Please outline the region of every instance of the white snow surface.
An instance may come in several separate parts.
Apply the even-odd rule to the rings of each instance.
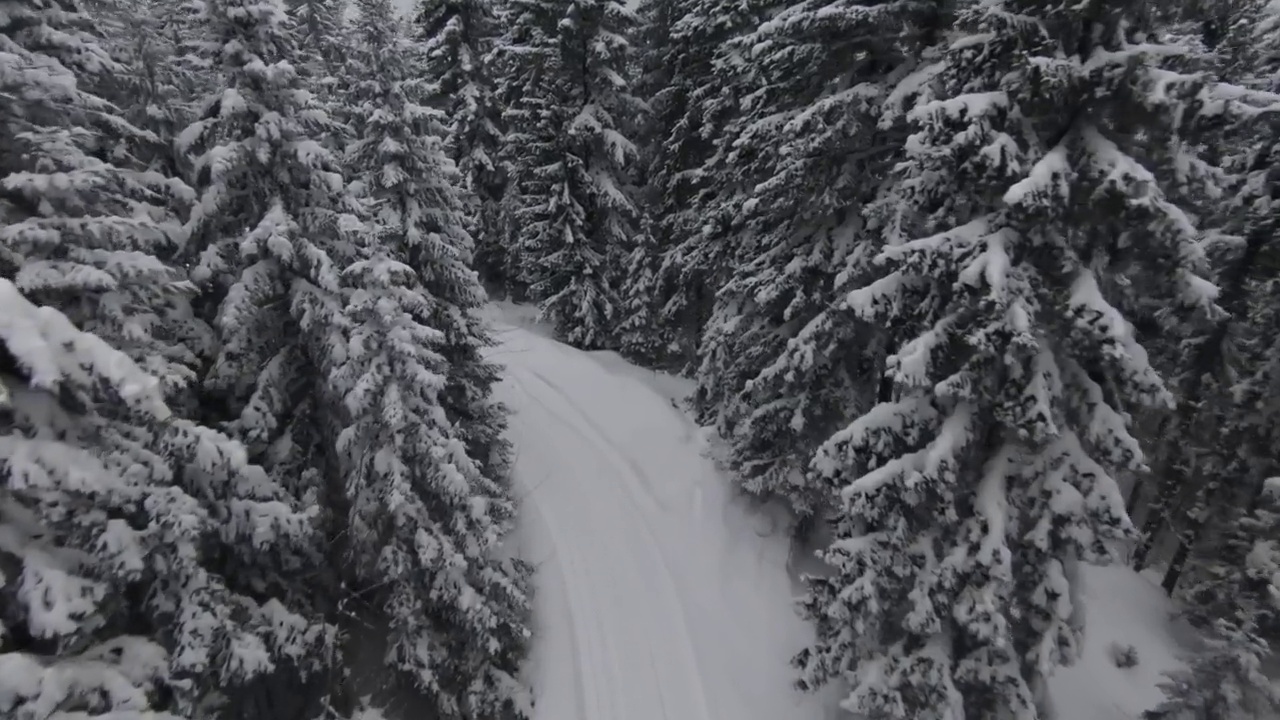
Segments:
[[[789,542],[776,521],[753,510],[706,454],[705,435],[671,400],[680,381],[631,366],[612,353],[583,353],[547,338],[517,305],[491,305],[489,316],[498,345],[490,357],[507,368],[496,394],[512,409],[509,433],[515,450],[514,479],[523,510],[518,536],[522,555],[535,564],[534,640],[527,674],[536,698],[533,720],[804,720],[836,717],[826,697],[795,692],[789,659],[810,640],[812,629],[797,615],[787,565]]]
[[[840,687],[817,696],[794,692],[788,659],[812,638],[811,628],[795,614],[793,578],[798,566],[820,573],[813,559],[789,558],[783,519],[741,500],[714,462],[716,438],[673,405],[691,391],[690,381],[634,366],[613,352],[582,352],[553,341],[531,307],[495,301],[487,313],[500,344],[490,356],[508,369],[497,393],[513,410],[510,433],[516,452],[514,474],[523,509],[517,540],[522,555],[537,565],[533,649],[527,674],[537,696],[533,720],[821,720],[853,717],[836,709]],[[1059,668],[1050,680],[1051,696],[1061,720],[1135,720],[1160,701],[1164,673],[1182,667],[1181,654],[1194,642],[1189,629],[1172,619],[1174,607],[1155,582],[1125,567],[1084,567],[1080,569],[1087,627],[1081,657],[1073,667]],[[1140,663],[1123,670],[1112,662],[1113,645],[1135,647]]]
[[[1081,657],[1073,666],[1057,669],[1050,681],[1050,693],[1062,720],[1137,720],[1142,712],[1158,705],[1164,695],[1158,685],[1166,680],[1163,674],[1184,667],[1180,657],[1192,639],[1185,624],[1172,619],[1175,608],[1156,582],[1122,566],[1103,567],[1083,566],[1081,575],[1086,626]],[[1112,659],[1112,645],[1132,646],[1137,650],[1138,666],[1118,669]]]

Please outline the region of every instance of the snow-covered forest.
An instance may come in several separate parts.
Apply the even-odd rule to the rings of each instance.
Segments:
[[[872,720],[1113,720],[1070,715],[1047,691],[1054,672],[1077,665],[1093,624],[1080,577],[1100,565],[1153,579],[1192,635],[1147,720],[1269,720],[1280,716],[1271,645],[1280,634],[1280,0],[63,0],[0,0],[0,717],[31,720],[533,720],[536,693],[524,671],[533,646],[536,563],[513,545],[524,507],[512,479],[520,462],[562,462],[513,445],[489,298],[533,304],[558,342],[687,379],[694,386],[683,409],[717,441],[728,488],[785,514],[794,547],[817,552],[791,611],[812,628],[808,646],[779,659],[801,692],[836,692],[845,717]],[[654,720],[730,720],[704,708],[700,717],[648,714]],[[1145,659],[1117,645],[1114,672]]]

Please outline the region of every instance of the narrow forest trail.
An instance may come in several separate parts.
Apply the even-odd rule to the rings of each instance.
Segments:
[[[496,317],[493,331],[500,344],[490,355],[507,370],[498,395],[513,411],[509,434],[515,446],[515,484],[522,503],[521,553],[537,565],[533,652],[528,675],[536,696],[534,720],[807,720],[824,718],[822,699],[793,692],[789,658],[805,644],[810,628],[796,616],[786,567],[787,539],[768,532],[770,520],[749,511],[711,460],[704,457],[697,427],[641,376],[612,355],[580,352]]]

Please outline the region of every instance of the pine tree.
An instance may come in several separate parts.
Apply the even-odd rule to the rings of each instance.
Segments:
[[[238,695],[266,677],[296,676],[318,670],[333,638],[330,630],[305,614],[298,577],[314,539],[311,519],[228,438],[174,414],[164,395],[181,397],[192,382],[200,332],[188,306],[193,288],[168,260],[184,237],[170,210],[192,196],[186,185],[143,167],[148,163],[129,153],[153,138],[119,116],[119,110],[88,90],[121,69],[92,33],[93,24],[69,2],[0,2],[0,73],[10,100],[0,110],[0,302],[5,320],[0,327],[0,443],[5,477],[0,512],[0,714],[21,717],[80,711],[129,718],[147,713],[242,717]]]
[[[501,202],[501,225],[503,253],[501,274],[516,298],[523,298],[535,276],[530,254],[525,251],[532,241],[519,216],[527,206],[535,206],[541,196],[550,196],[554,180],[552,163],[560,154],[559,129],[565,122],[564,109],[555,102],[563,91],[556,37],[556,23],[563,8],[559,2],[511,0],[500,5],[499,15],[506,30],[486,60],[495,74],[495,93],[502,111],[501,122],[507,129],[498,159],[509,180]]]
[[[1251,113],[1251,107],[1272,105],[1280,23],[1274,7],[1247,0],[1206,7],[1205,35],[1213,31],[1224,77],[1242,85],[1232,88],[1235,108],[1224,116],[1246,116],[1216,143],[1241,181],[1233,198],[1217,204],[1211,216],[1223,229],[1214,246],[1222,304],[1229,314],[1198,335],[1183,353],[1194,364],[1181,390],[1193,421],[1173,428],[1166,452],[1175,459],[1174,471],[1159,479],[1152,517],[1179,526],[1179,546],[1165,573],[1164,588],[1172,594],[1180,585],[1184,616],[1204,635],[1204,642],[1187,659],[1187,667],[1171,674],[1164,686],[1166,700],[1144,716],[1153,720],[1206,720],[1219,717],[1266,718],[1280,710],[1280,694],[1261,668],[1272,652],[1268,641],[1280,627],[1280,605],[1274,592],[1280,576],[1280,527],[1274,475],[1280,471],[1280,457],[1276,453],[1280,406],[1275,401],[1279,375],[1274,357],[1280,268],[1274,236],[1277,218],[1274,201],[1280,192],[1274,167],[1276,119]],[[1143,540],[1147,549],[1156,540],[1155,532]]]
[[[1256,447],[1247,437],[1259,416],[1240,415],[1238,382],[1256,370],[1259,357],[1248,351],[1265,330],[1256,326],[1255,297],[1265,291],[1266,278],[1274,273],[1275,196],[1280,190],[1275,169],[1277,124],[1269,112],[1256,110],[1274,104],[1274,74],[1277,62],[1277,23],[1258,1],[1246,0],[1205,7],[1206,28],[1220,23],[1226,33],[1216,33],[1217,74],[1230,82],[1232,102],[1226,105],[1216,133],[1198,142],[1216,149],[1232,182],[1232,193],[1208,203],[1203,223],[1217,228],[1204,244],[1212,256],[1222,296],[1219,302],[1226,312],[1225,316],[1180,338],[1163,328],[1163,363],[1178,371],[1179,412],[1165,419],[1157,434],[1162,462],[1150,484],[1156,489],[1146,510],[1143,541],[1135,553],[1135,566],[1141,568],[1153,560],[1149,553],[1168,527],[1177,531],[1178,547],[1165,569],[1164,588],[1173,594],[1189,559],[1194,566],[1197,544],[1213,545],[1218,526],[1229,527],[1251,502],[1259,480],[1271,471],[1265,468],[1242,466],[1241,448]]]
[[[638,18],[620,3],[606,1],[514,0],[510,30],[502,45],[503,98],[511,99],[503,121],[509,131],[504,152],[512,174],[507,205],[512,229],[518,231],[519,243],[511,248],[518,281],[527,284],[543,313],[567,342],[587,349],[614,345],[620,302],[615,286],[615,275],[636,241],[636,208],[629,174],[637,152],[627,134],[629,121],[643,111],[643,104],[630,94],[631,54],[628,35]]]
[[[862,320],[893,328],[895,339],[886,362],[890,396],[831,438],[814,463],[817,472],[840,487],[837,538],[823,556],[837,571],[829,578],[813,578],[805,607],[820,629],[818,643],[796,659],[809,686],[846,673],[853,686],[845,707],[872,717],[1044,717],[1051,714],[1044,682],[1054,667],[1075,661],[1082,624],[1075,580],[1078,563],[1111,561],[1112,541],[1133,533],[1113,473],[1146,469],[1142,449],[1130,430],[1134,410],[1172,406],[1174,400],[1124,315],[1143,298],[1165,303],[1170,311],[1214,317],[1216,288],[1201,278],[1207,266],[1191,216],[1164,189],[1204,180],[1196,174],[1170,171],[1198,167],[1193,147],[1179,142],[1182,126],[1193,121],[1206,98],[1202,80],[1159,65],[1182,50],[1152,35],[1151,17],[1140,3],[965,2],[958,7],[956,32],[930,75],[936,98],[919,103],[909,115],[916,128],[884,204],[897,222],[886,226],[875,278],[849,296],[849,306]]]
[[[644,227],[637,235],[630,254],[626,257],[622,275],[623,285],[620,312],[621,320],[617,328],[618,345],[621,352],[634,361],[647,366],[660,365],[665,359],[669,348],[664,331],[657,318],[657,308],[653,302],[659,292],[659,270],[661,259],[652,231],[653,224],[648,217],[642,219]]]
[[[218,348],[205,379],[203,406],[220,419],[229,422],[257,453],[265,453],[272,442],[286,443],[275,450],[304,465],[319,458],[319,446],[295,445],[305,438],[317,443],[315,417],[324,392],[316,380],[333,350],[332,342],[341,325],[340,267],[352,257],[349,236],[362,228],[354,212],[360,209],[343,194],[345,183],[334,158],[315,138],[328,121],[292,67],[295,49],[288,19],[277,0],[214,0],[206,4],[202,17],[205,55],[220,64],[225,86],[205,100],[199,119],[183,132],[179,143],[192,158],[199,180],[199,202],[188,223],[191,238],[185,252],[198,260],[193,276],[208,289],[201,310],[218,332]]]
[[[470,240],[463,229],[457,170],[445,152],[438,113],[422,106],[404,40],[395,29],[388,0],[358,0],[364,71],[358,85],[357,142],[350,148],[350,164],[361,172],[366,193],[377,203],[377,234],[343,274],[352,292],[345,311],[351,326],[345,361],[331,375],[352,418],[337,442],[345,461],[352,536],[348,562],[358,587],[374,589],[390,621],[388,664],[431,699],[443,718],[526,716],[528,701],[516,678],[527,637],[529,567],[517,561],[499,561],[493,554],[509,527],[515,510],[510,493],[481,452],[503,454],[499,408],[488,399],[493,370],[478,355],[486,340],[472,314],[484,296],[470,267]]]
[[[1280,575],[1280,521],[1275,494],[1280,479],[1271,479],[1255,505],[1259,507],[1237,519],[1224,541],[1216,546],[1216,557],[1197,588],[1188,593],[1190,620],[1203,633],[1203,646],[1188,658],[1187,668],[1172,672],[1163,687],[1167,697],[1161,704],[1143,715],[1148,720],[1214,720],[1227,717],[1254,720],[1272,717],[1280,710],[1280,691],[1263,670],[1263,662],[1272,654],[1266,638],[1280,626],[1280,598],[1275,594]]]
[[[297,32],[298,57],[302,60],[301,65],[308,76],[320,80],[332,77],[343,59],[345,50],[342,37],[347,0],[288,0],[287,7]]]
[[[733,270],[720,291],[700,349],[699,396],[733,445],[732,462],[748,490],[782,493],[803,516],[818,510],[821,492],[805,483],[803,473],[819,443],[867,406],[876,392],[873,362],[876,336],[868,327],[851,333],[847,317],[824,316],[835,297],[834,316],[842,315],[838,298],[861,279],[877,245],[862,216],[894,164],[902,159],[903,133],[894,111],[920,80],[915,67],[946,21],[938,3],[909,2],[843,5],[798,2],[781,9],[757,29],[727,45],[744,56],[751,95],[732,152],[754,159],[741,212],[744,218]]]
[[[0,110],[0,130],[5,147],[0,148],[0,217],[5,223],[0,271],[36,304],[56,306],[80,328],[104,338],[162,380],[166,393],[178,393],[194,380],[192,348],[199,347],[199,332],[190,324],[188,303],[193,291],[180,270],[164,261],[172,256],[183,235],[172,213],[192,200],[191,189],[172,176],[146,169],[146,160],[136,155],[156,140],[155,135],[128,122],[113,105],[86,89],[122,69],[88,30],[88,18],[53,2],[7,4],[2,29],[7,72],[14,100]],[[23,72],[23,68],[46,68],[41,72]]]
[[[505,178],[498,161],[502,146],[501,109],[497,103],[488,59],[498,34],[498,18],[490,0],[465,0],[459,3],[440,0],[423,0],[418,7],[416,31],[422,40],[427,62],[425,75],[432,83],[449,123],[448,130],[449,153],[459,167],[467,194],[467,227],[476,244],[475,266],[484,279],[497,283],[504,283],[503,271],[506,265],[500,214]]]
[[[192,38],[193,14],[189,5],[158,0],[94,0],[85,6],[104,39],[104,46],[117,64],[113,72],[100,74],[92,79],[97,93],[117,106],[126,120],[152,135],[132,141],[139,144],[133,153],[152,167],[174,177],[184,177],[186,169],[174,147],[175,136],[194,118],[196,98],[208,89],[211,73],[186,53]]]
[[[1259,659],[1268,654],[1267,645],[1256,633],[1224,622],[1213,628],[1205,641],[1206,649],[1192,659],[1189,668],[1175,673],[1162,685],[1168,698],[1155,708],[1144,713],[1143,720],[1218,720],[1222,718],[1237,718],[1241,720],[1260,720],[1273,717],[1280,708],[1280,693],[1260,665]]]
[[[325,121],[321,124],[314,118],[312,132],[331,151],[339,154],[351,138],[352,133],[348,125],[345,74],[345,67],[349,53],[344,36],[345,16],[348,0],[286,0],[286,8],[291,19],[296,43],[293,62],[305,84],[315,95],[313,102],[324,111]]]
[[[638,362],[651,367],[660,367],[671,363],[674,346],[674,333],[666,323],[660,322],[661,298],[666,293],[659,276],[662,251],[658,235],[660,220],[651,214],[659,206],[660,192],[651,180],[651,173],[659,156],[663,119],[656,114],[652,102],[661,88],[670,86],[672,76],[662,51],[669,38],[677,3],[666,0],[640,2],[637,7],[638,27],[634,33],[636,49],[635,95],[645,99],[649,110],[644,122],[637,125],[635,138],[637,146],[636,170],[637,204],[641,209],[642,230],[625,262],[620,288],[621,312],[618,333],[619,351]]]
[[[724,232],[727,219],[710,213],[727,169],[718,154],[728,127],[737,118],[740,74],[732,56],[725,57],[725,43],[758,23],[754,4],[713,0],[647,0],[640,4],[645,39],[638,90],[651,108],[651,120],[647,125],[645,171],[649,200],[645,207],[653,223],[652,233],[659,257],[656,295],[647,301],[654,306],[656,329],[661,332],[666,364],[691,372],[696,366],[698,345],[717,291],[724,283],[732,247]],[[632,287],[630,304],[644,303],[644,286]]]
[[[199,317],[213,328],[217,344],[201,358],[204,366],[198,404],[202,421],[219,425],[244,442],[251,456],[300,503],[318,508],[322,542],[311,547],[307,601],[317,612],[334,613],[341,602],[341,559],[350,536],[346,531],[342,469],[333,441],[346,423],[340,398],[324,377],[344,358],[346,321],[339,271],[354,258],[355,240],[366,229],[355,213],[363,209],[344,195],[345,182],[335,159],[318,139],[330,122],[294,69],[295,48],[291,25],[279,0],[210,0],[201,7],[202,57],[219,70],[223,86],[206,98],[196,121],[182,132],[178,143],[196,170],[199,200],[186,225],[190,238],[183,252],[202,291],[197,307]],[[274,683],[242,701],[263,704],[262,714],[274,716],[283,702],[347,708],[340,683],[319,687]],[[330,667],[341,668],[340,652],[335,647],[326,659]]]
[[[250,717],[236,707],[237,693],[265,675],[319,671],[333,637],[329,628],[289,609],[296,598],[284,582],[304,563],[312,529],[308,515],[293,510],[284,491],[246,461],[243,449],[217,433],[174,417],[163,401],[158,381],[97,336],[79,331],[56,309],[31,305],[9,279],[2,279],[0,293],[6,319],[0,332],[5,351],[0,445],[7,489],[0,507],[0,554],[5,564],[0,591],[0,710],[11,717],[45,717],[52,712],[81,710],[126,718],[187,716]]]

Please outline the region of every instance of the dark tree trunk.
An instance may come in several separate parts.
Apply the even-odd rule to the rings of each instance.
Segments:
[[[1162,587],[1167,595],[1171,596],[1175,590],[1185,568],[1190,555],[1191,548],[1195,545],[1200,532],[1193,532],[1189,538],[1184,536],[1180,542],[1176,552],[1167,569],[1162,582]]]
[[[1133,556],[1132,563],[1135,570],[1141,570],[1145,568],[1155,543],[1165,523],[1165,502],[1154,502],[1148,510],[1149,514],[1142,527],[1141,538]]]
[[[1182,424],[1190,420],[1204,393],[1206,378],[1213,374],[1221,360],[1220,348],[1226,341],[1230,330],[1231,318],[1242,314],[1247,296],[1246,281],[1270,235],[1261,225],[1248,234],[1243,253],[1224,275],[1221,282],[1220,306],[1230,314],[1219,322],[1213,331],[1197,348],[1193,369],[1196,374],[1183,407],[1192,409],[1190,413],[1184,411],[1179,413]],[[1204,528],[1203,520],[1190,518],[1188,529],[1179,535],[1179,545],[1162,582],[1162,586],[1170,596],[1176,588],[1194,545],[1199,539]],[[1142,568],[1140,563],[1147,558],[1145,551],[1140,562],[1135,554],[1135,567]],[[1149,541],[1146,551],[1150,550]]]
[[[1138,504],[1141,499],[1142,493],[1144,487],[1144,483],[1140,478],[1135,480],[1133,487],[1131,489],[1126,502],[1126,514],[1132,518],[1136,511]]]

